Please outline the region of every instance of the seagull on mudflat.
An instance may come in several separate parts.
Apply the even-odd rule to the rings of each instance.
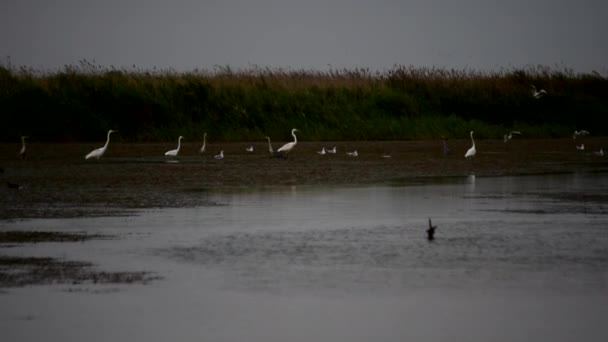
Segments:
[[[358,154],[357,150],[352,151],[354,152],[347,152],[346,154],[349,156],[353,157],[357,157],[358,155]]]

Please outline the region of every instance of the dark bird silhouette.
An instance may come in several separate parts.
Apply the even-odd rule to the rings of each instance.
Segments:
[[[433,226],[430,217],[429,219],[429,228],[426,230],[427,234],[427,239],[430,241],[434,240],[435,228],[436,230],[437,226]]]

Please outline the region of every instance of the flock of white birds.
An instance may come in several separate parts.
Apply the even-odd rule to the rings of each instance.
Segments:
[[[294,140],[281,146],[278,150],[274,151],[271,142],[270,137],[266,136],[268,143],[268,151],[272,157],[286,158],[287,154],[294,149],[297,144],[297,137],[295,133],[299,130],[293,127],[291,134]],[[109,130],[107,134],[107,139],[104,146],[94,150],[85,156],[85,159],[95,159],[99,160],[106,152],[110,141],[111,134],[119,131],[113,130]],[[468,159],[473,159],[477,153],[474,137],[474,131],[470,131],[470,137],[472,145],[466,152],[464,157]],[[177,148],[164,153],[166,157],[178,157],[181,147],[181,142],[184,137],[179,135]],[[533,84],[531,87],[532,96],[537,99],[542,97],[548,93],[544,89],[538,90]],[[22,146],[19,154],[22,159],[26,159],[26,145],[25,141],[29,136],[21,136]],[[316,152],[320,155],[333,154],[338,153],[335,145],[331,150],[324,147],[319,151]],[[513,139],[514,135],[522,135],[521,131],[512,131],[502,137],[505,143]],[[575,130],[573,134],[573,140],[580,136],[585,136],[591,134],[586,130]],[[206,139],[207,133],[204,133],[203,140],[203,144],[198,153],[205,153],[206,149]],[[347,156],[356,157],[359,155],[357,150],[345,152]],[[444,155],[450,152],[444,137],[443,144]],[[213,156],[219,160],[224,158],[224,151],[220,150],[219,154]],[[582,142],[580,145],[576,145],[577,150],[585,151],[585,146]],[[605,155],[601,147],[599,151],[594,151],[595,155],[601,156]],[[251,145],[245,149],[248,152],[253,152],[255,148]],[[382,158],[390,158],[391,154],[383,154]]]

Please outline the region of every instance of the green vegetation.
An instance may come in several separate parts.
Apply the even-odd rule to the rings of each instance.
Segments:
[[[374,73],[364,69],[329,71],[294,70],[253,68],[235,71],[228,67],[219,67],[211,71],[176,72],[170,70],[156,71],[106,69],[84,61],[78,66],[66,66],[62,71],[46,72],[0,65],[0,111],[3,123],[0,127],[2,141],[16,141],[20,135],[34,136],[39,141],[103,141],[107,129],[118,129],[123,141],[144,141],[173,140],[180,134],[191,140],[201,140],[205,131],[214,141],[262,140],[264,135],[288,140],[291,128],[298,127],[304,140],[393,140],[437,138],[442,135],[450,137],[467,137],[468,131],[474,129],[478,138],[499,137],[512,128],[526,132],[526,137],[561,137],[570,135],[574,129],[588,129],[595,135],[608,135],[608,79],[596,74],[577,74],[569,70],[557,71],[542,67],[494,72],[418,68],[397,66],[388,71]],[[539,99],[532,97],[530,85],[547,90],[547,95]]]

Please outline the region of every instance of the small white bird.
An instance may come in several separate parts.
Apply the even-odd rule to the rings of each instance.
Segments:
[[[252,146],[250,146],[246,148],[247,153],[248,152],[252,152],[254,151],[254,147]]]
[[[214,156],[215,159],[219,160],[224,158],[224,152],[222,149],[219,154]]]
[[[166,152],[165,155],[166,156],[176,157],[179,153],[181,146],[181,141],[183,138],[183,136],[179,136],[178,141],[178,145],[176,149],[172,150]]]
[[[603,157],[604,155],[603,148],[599,148],[601,149],[599,151],[595,151],[594,154],[598,156],[602,156]]]
[[[207,133],[205,131],[204,136],[204,141],[202,146],[199,151],[199,153],[203,153],[205,152],[206,144],[206,137]]]
[[[475,143],[473,137],[474,131],[470,131],[470,135],[472,142],[472,147],[468,149],[466,153],[465,154],[465,158],[473,158],[476,154],[476,148]]]
[[[292,136],[294,137],[294,141],[292,142],[287,143],[278,149],[277,152],[283,153],[285,154],[289,152],[296,146],[297,142],[297,138],[295,134],[298,130],[294,128],[293,128],[291,132]]]
[[[22,143],[22,147],[19,153],[21,159],[26,159],[26,148],[25,139],[30,137],[26,136],[23,136],[21,137]]]
[[[521,135],[521,132],[517,131],[512,131],[507,135],[506,133],[504,136],[504,141],[505,143],[512,139],[513,138],[513,134],[520,135]]]
[[[539,91],[537,91],[537,88],[533,85],[531,85],[532,95],[537,99],[541,98],[543,96],[547,93],[544,89],[542,89]]]
[[[389,154],[384,154],[383,153],[382,158],[390,158],[393,157]]]
[[[581,130],[579,131],[575,130],[573,134],[573,139],[575,139],[578,137],[576,136],[583,135],[587,135],[591,134],[589,132],[585,130]]]
[[[322,150],[316,152],[321,155],[325,155],[326,154],[326,150],[325,147],[322,147]]]
[[[337,152],[335,145],[332,149],[328,149],[327,152],[327,153],[336,154]]]
[[[358,156],[358,152],[359,151],[355,150],[352,152],[347,152],[346,154],[349,156],[353,157],[357,157]]]
[[[584,142],[583,144],[576,146],[577,150],[585,150]]]
[[[113,130],[109,130],[107,134],[107,140],[105,144],[102,148],[95,149],[85,156],[85,159],[95,158],[98,160],[103,156],[107,149],[109,144],[110,138],[110,134],[118,131]]]

